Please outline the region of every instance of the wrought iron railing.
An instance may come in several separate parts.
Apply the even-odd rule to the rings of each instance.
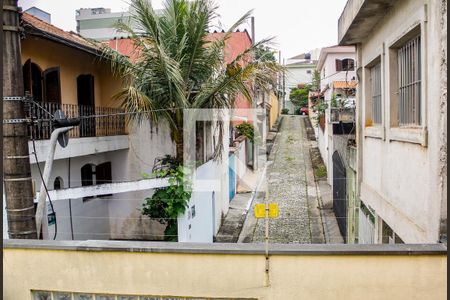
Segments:
[[[30,138],[37,140],[49,139],[53,128],[51,119],[56,110],[61,109],[68,118],[75,118],[80,117],[81,121],[79,126],[69,131],[69,137],[73,138],[86,137],[93,137],[121,135],[126,134],[125,125],[125,119],[124,110],[119,108],[101,107],[96,107],[83,105],[63,104],[52,102],[38,102],[40,103],[31,102],[27,108],[29,117],[36,121],[29,127],[28,133]]]

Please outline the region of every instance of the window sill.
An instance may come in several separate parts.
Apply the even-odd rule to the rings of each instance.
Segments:
[[[371,126],[369,127],[365,127],[364,132],[364,136],[366,137],[378,139],[385,139],[383,127],[381,126]]]
[[[389,141],[395,141],[406,142],[415,144],[419,144],[426,148],[427,145],[427,130],[426,128],[418,127],[414,128],[408,127],[410,128],[400,127],[396,127],[394,128],[390,128],[389,133]]]

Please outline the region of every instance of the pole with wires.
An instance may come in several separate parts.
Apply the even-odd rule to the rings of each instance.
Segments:
[[[6,198],[6,211],[8,223],[8,233],[10,239],[35,239],[37,235],[34,210],[33,192],[28,144],[27,121],[24,106],[24,94],[21,58],[21,51],[19,14],[20,10],[17,5],[17,0],[6,0],[2,2],[3,8],[3,111],[3,158],[4,166],[3,171],[4,191]]]

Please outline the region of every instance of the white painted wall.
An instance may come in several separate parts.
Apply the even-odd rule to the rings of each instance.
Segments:
[[[226,215],[229,209],[229,160],[228,156],[229,152],[229,122],[224,122],[223,135],[223,148],[221,158],[215,161],[210,160],[196,169],[193,181],[193,193],[188,205],[189,209],[183,215],[178,218],[178,242],[194,242],[211,243],[214,237],[217,233],[221,224],[222,217]],[[195,205],[196,216],[189,218],[189,212]],[[216,138],[219,136],[217,132]]]
[[[441,15],[439,10],[440,2],[436,1],[410,0],[412,1],[399,1],[374,28],[359,50],[361,54],[360,66],[365,66],[378,56],[382,57],[383,90],[384,122],[380,128],[366,128],[364,115],[368,104],[367,98],[368,78],[366,71],[362,73],[361,97],[358,101],[358,108],[363,110],[360,125],[364,130],[358,134],[362,143],[357,151],[362,151],[362,170],[361,199],[375,211],[400,237],[405,243],[436,243],[439,239],[439,231],[440,213],[446,222],[447,214],[440,209],[447,199],[443,192],[447,177],[446,160],[446,87],[442,81],[445,75],[441,73],[443,56],[446,56],[446,46],[442,46],[441,41],[446,38],[440,27]],[[394,128],[390,126],[392,118],[397,117],[390,114],[391,97],[389,79],[391,75],[388,62],[390,57],[389,46],[418,24],[421,24],[422,48],[422,75],[423,123],[423,127],[415,130]],[[413,142],[399,137],[399,133],[412,139],[419,141]],[[427,141],[422,138],[424,129],[428,135]],[[426,146],[420,145],[420,142],[426,142]]]
[[[157,128],[150,126],[150,122],[143,122],[140,126],[130,127],[128,136],[116,136],[100,138],[85,138],[71,139],[67,147],[62,149],[58,144],[48,187],[52,191],[55,178],[62,177],[64,189],[69,187],[69,158],[70,156],[70,187],[81,187],[81,167],[86,164],[98,165],[105,162],[112,162],[112,182],[134,181],[142,179],[142,172],[150,174],[156,157],[168,154],[173,155],[175,151],[166,125],[162,124]],[[71,200],[72,214],[69,210],[69,200],[55,201],[54,206],[57,215],[58,229],[57,239],[72,239],[72,232],[70,226],[71,216],[74,230],[74,239],[145,239],[154,238],[155,233],[159,234],[165,229],[160,224],[142,216],[139,211],[145,198],[152,195],[152,190],[133,192],[117,194],[110,197],[95,198],[84,201],[80,198]],[[48,140],[36,142],[38,156],[42,172],[44,168],[43,161],[47,154]],[[30,155],[32,177],[35,183],[36,192],[39,192],[41,182],[34,156]],[[50,225],[48,234],[44,235],[53,238],[54,225]],[[88,153],[95,153],[97,154],[85,155]]]

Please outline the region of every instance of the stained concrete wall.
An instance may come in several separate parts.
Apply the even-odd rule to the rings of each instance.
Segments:
[[[441,245],[397,245],[393,246],[367,245],[270,245],[269,285],[265,287],[265,258],[263,245],[211,244],[207,245],[189,244],[97,241],[53,243],[46,241],[48,247],[41,242],[26,246],[29,241],[10,241],[4,244],[3,255],[3,300],[31,299],[31,290],[40,290],[113,294],[126,295],[143,295],[206,298],[212,297],[229,298],[254,298],[263,300],[332,299],[446,299],[447,285],[447,268],[446,248]]]
[[[445,183],[447,178],[446,164],[447,160],[446,137],[446,115],[443,111],[446,107],[446,78],[441,70],[446,69],[446,52],[442,45],[442,39],[446,39],[446,30],[442,30],[442,20],[447,11],[442,9],[445,1],[434,1],[413,0],[397,2],[367,35],[367,37],[359,47],[361,58],[357,65],[364,67],[381,56],[383,85],[383,124],[378,128],[370,125],[364,117],[360,120],[363,129],[360,133],[363,142],[358,146],[362,156],[362,168],[361,199],[373,208],[376,212],[395,232],[406,243],[437,242],[440,238],[440,224],[446,223],[447,215],[443,208],[447,200]],[[417,26],[420,26],[422,42],[422,126],[415,128],[398,128],[395,124],[396,116],[393,112],[395,92],[391,90],[392,70],[396,66],[388,64],[395,51],[389,51],[392,45]],[[369,80],[367,71],[363,71],[359,85],[362,97],[357,101],[363,116],[367,117]]]

